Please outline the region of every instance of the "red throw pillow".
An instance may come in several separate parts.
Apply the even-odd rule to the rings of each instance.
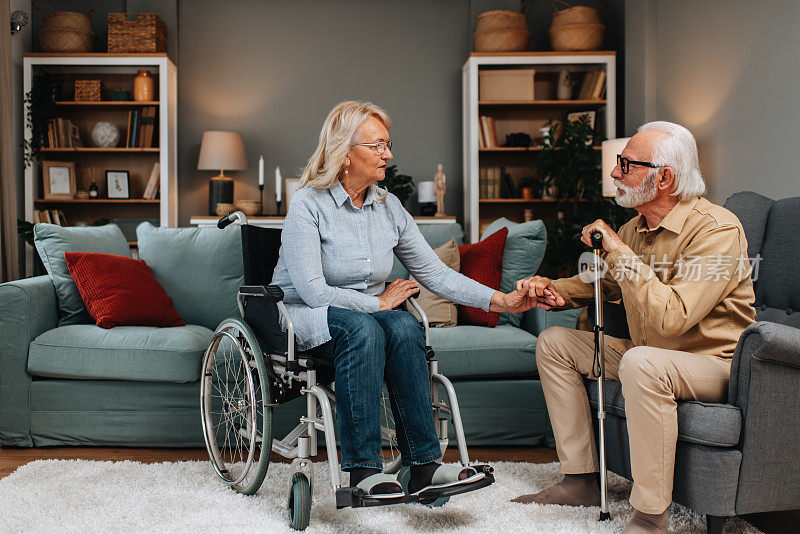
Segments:
[[[499,289],[502,276],[502,264],[503,252],[509,228],[504,227],[477,243],[459,246],[460,258],[460,272],[466,276],[483,284],[493,289]],[[497,325],[499,314],[495,312],[486,312],[481,309],[458,305],[458,325],[472,325],[493,327]]]
[[[110,328],[117,326],[154,326],[159,327],[186,326],[184,322],[174,307],[172,300],[153,276],[151,270],[144,261],[118,255],[88,252],[65,252],[66,263],[89,313],[99,327]]]

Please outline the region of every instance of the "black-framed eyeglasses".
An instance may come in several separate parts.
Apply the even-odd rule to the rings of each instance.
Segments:
[[[393,144],[393,139],[385,142],[383,141],[372,143],[353,143],[353,145],[366,146],[372,147],[378,155],[382,155],[387,148],[391,151]]]
[[[617,157],[617,164],[620,165],[621,171],[624,174],[628,174],[630,169],[630,165],[636,165],[643,166],[651,168],[659,168],[664,166],[662,165],[658,165],[651,162],[636,161],[625,158],[618,154]]]

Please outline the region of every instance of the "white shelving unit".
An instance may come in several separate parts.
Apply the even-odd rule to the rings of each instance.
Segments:
[[[24,212],[26,221],[33,221],[34,209],[38,207],[62,207],[61,204],[84,210],[96,210],[97,217],[108,217],[116,209],[119,214],[147,212],[147,204],[154,205],[152,217],[156,215],[161,226],[178,226],[177,149],[177,67],[166,54],[111,54],[97,53],[75,54],[34,54],[25,54],[23,61],[23,81],[25,95],[30,91],[34,75],[42,71],[58,73],[68,80],[79,76],[83,79],[103,79],[107,77],[116,81],[129,79],[131,83],[125,89],[132,92],[133,79],[139,69],[148,69],[154,77],[158,100],[146,103],[130,102],[80,102],[62,101],[57,104],[66,115],[78,113],[83,118],[95,113],[123,113],[129,109],[140,109],[144,105],[157,106],[158,147],[142,149],[115,148],[111,149],[84,148],[80,149],[50,149],[42,152],[42,159],[60,159],[81,162],[83,158],[95,158],[95,161],[118,162],[123,169],[125,164],[147,166],[136,158],[148,158],[147,165],[157,160],[160,165],[160,199],[150,201],[134,198],[126,202],[73,200],[65,202],[43,201],[41,171],[38,163],[24,170]],[[33,248],[27,246],[26,269],[28,276],[33,272]],[[24,134],[26,139],[30,139],[31,131],[26,124]],[[88,146],[88,132],[83,132],[84,144]],[[104,175],[97,174],[97,182],[104,180]],[[125,130],[120,143],[124,145]],[[27,109],[23,109],[23,116],[27,116]]]
[[[481,227],[490,219],[503,215],[511,219],[521,216],[522,208],[544,209],[548,201],[515,199],[481,200],[479,196],[479,175],[481,166],[532,165],[538,152],[537,148],[504,148],[480,149],[479,115],[498,115],[504,118],[513,131],[525,131],[535,138],[539,126],[546,122],[541,118],[549,115],[560,116],[573,111],[597,110],[596,134],[607,139],[616,138],[616,52],[569,52],[525,52],[501,54],[472,53],[463,66],[462,71],[464,216],[467,239],[472,243],[478,240]],[[497,68],[535,68],[535,100],[511,102],[479,101],[479,71]],[[578,73],[601,69],[606,71],[605,100],[556,100],[553,94],[555,77],[562,68]],[[537,213],[534,218],[545,218],[542,214]],[[512,208],[517,210],[511,217]]]

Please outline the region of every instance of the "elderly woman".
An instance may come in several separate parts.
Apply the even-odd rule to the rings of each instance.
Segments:
[[[335,105],[324,122],[316,149],[302,174],[300,188],[293,196],[283,227],[281,251],[272,282],[283,289],[300,350],[313,350],[334,362],[336,382],[335,391],[343,470],[350,472],[350,484],[373,494],[403,494],[398,481],[381,472],[380,396],[385,379],[404,465],[410,465],[409,494],[421,492],[435,484],[458,483],[475,474],[474,469],[444,466],[438,462],[442,457],[432,415],[430,386],[425,354],[424,330],[411,313],[395,309],[418,290],[418,282],[397,279],[386,285],[395,254],[412,275],[435,294],[460,304],[500,312],[520,312],[535,306],[547,308],[548,302],[528,295],[528,286],[520,282],[516,291],[505,295],[447,268],[423,238],[414,221],[395,196],[375,186],[384,177],[387,163],[392,157],[388,114],[372,103],[349,101]]]

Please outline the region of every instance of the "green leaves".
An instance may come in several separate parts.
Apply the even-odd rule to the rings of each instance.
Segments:
[[[390,165],[386,168],[384,180],[378,181],[376,185],[385,189],[397,196],[403,206],[415,189],[413,178],[410,176],[402,174],[397,174],[397,165]]]

